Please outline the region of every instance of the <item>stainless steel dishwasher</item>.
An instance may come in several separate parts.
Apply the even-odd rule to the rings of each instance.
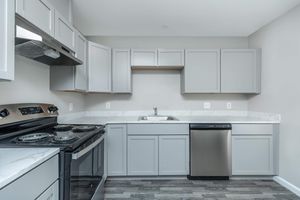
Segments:
[[[190,124],[190,173],[188,177],[190,179],[208,179],[217,180],[222,179],[227,180],[231,175],[231,124]]]

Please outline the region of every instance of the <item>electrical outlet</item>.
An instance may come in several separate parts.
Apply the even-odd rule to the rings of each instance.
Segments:
[[[106,106],[105,104],[106,109],[110,109],[111,107],[111,103],[110,102],[106,102]]]
[[[74,108],[74,107],[73,103],[69,103],[69,111],[72,112]]]
[[[203,108],[206,109],[211,109],[211,103],[209,102],[204,102],[203,104]]]
[[[232,105],[231,102],[227,102],[227,105],[226,106],[228,110],[231,110],[232,109]]]

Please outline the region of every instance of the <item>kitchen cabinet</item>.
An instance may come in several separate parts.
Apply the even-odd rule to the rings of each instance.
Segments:
[[[132,49],[131,52],[131,65],[134,66],[144,68],[157,66],[157,49]]]
[[[30,171],[16,180],[0,190],[0,199],[26,200],[39,199],[43,200],[45,199],[58,200],[58,193],[57,182],[59,174],[58,162],[58,155],[56,155]]]
[[[0,2],[0,47],[1,45],[0,54],[0,80],[14,80],[15,58],[15,37],[14,39],[15,33],[15,1],[9,0],[3,0],[1,1]]]
[[[220,49],[199,50],[195,49],[190,49],[185,51],[185,66],[183,70],[181,76],[182,80],[182,93],[220,93]]]
[[[260,82],[261,60],[261,49],[222,49],[221,52],[221,93],[260,93]]]
[[[80,31],[76,31],[76,57],[80,59],[83,63],[82,65],[74,66],[51,66],[50,69],[50,89],[56,91],[79,91],[83,92],[87,90],[87,41],[83,35],[78,32]]]
[[[132,79],[131,70],[130,53],[130,49],[113,49],[112,52],[112,92],[115,93],[131,93],[132,91]]]
[[[188,175],[189,157],[189,124],[127,124],[128,136],[128,175]]]
[[[180,49],[158,49],[158,67],[161,68],[176,68],[180,69],[183,68],[184,64],[184,50]]]
[[[106,135],[107,143],[107,170],[108,176],[123,176],[127,175],[127,128],[126,124],[117,124],[112,125],[107,126],[107,137]]]
[[[272,125],[266,124],[261,125],[259,124],[238,124],[232,126],[232,175],[272,175],[276,174],[275,169],[276,158],[274,152],[278,147],[274,146],[273,139],[274,138]]]
[[[159,175],[187,175],[189,172],[189,139],[188,135],[183,135],[181,136],[159,136]]]
[[[156,136],[128,136],[128,175],[134,175],[132,176],[139,175],[158,175],[158,137]]]
[[[54,35],[56,40],[57,40],[74,52],[75,52],[76,32],[74,27],[56,10],[55,11],[55,33]]]
[[[111,48],[97,44],[98,43],[88,42],[88,91],[91,92],[99,92],[110,93],[111,91]]]
[[[76,31],[76,38],[75,36],[76,42],[76,57],[82,61],[83,63],[84,64],[75,67],[76,71],[75,72],[75,79],[74,84],[75,82],[75,87],[77,90],[86,91],[87,89],[87,41],[85,37],[78,31]]]
[[[47,189],[44,193],[35,200],[59,200],[58,193],[59,195],[59,184],[58,179],[54,184]]]
[[[18,14],[36,26],[43,31],[52,36],[54,36],[55,24],[55,10],[51,3],[50,3],[46,0],[16,0],[16,13]]]

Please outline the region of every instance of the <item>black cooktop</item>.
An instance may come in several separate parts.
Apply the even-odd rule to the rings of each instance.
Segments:
[[[99,125],[71,124],[55,124],[50,126],[32,131],[20,134],[16,136],[5,138],[0,141],[0,145],[4,146],[37,147],[58,147],[66,151],[72,151],[74,150],[84,143],[89,140],[93,141],[101,137],[104,133],[104,126]]]

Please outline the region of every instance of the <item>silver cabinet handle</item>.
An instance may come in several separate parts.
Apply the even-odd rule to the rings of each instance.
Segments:
[[[87,153],[99,144],[104,140],[104,135],[102,135],[102,136],[90,145],[82,150],[76,153],[73,153],[72,155],[72,159],[75,160],[79,159],[81,157]]]

